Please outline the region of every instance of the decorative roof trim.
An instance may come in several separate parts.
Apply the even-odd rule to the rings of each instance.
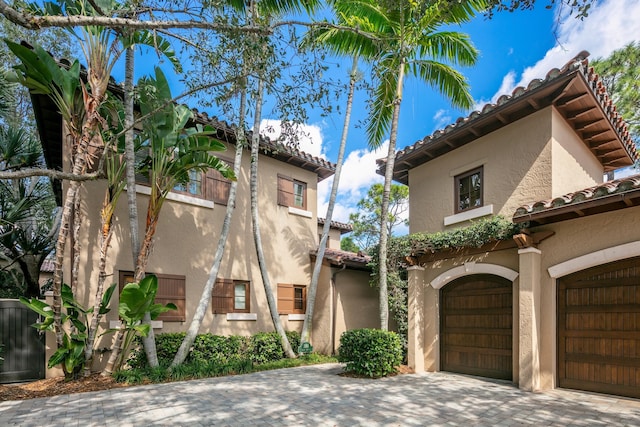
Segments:
[[[560,221],[640,205],[640,174],[611,181],[602,184],[550,199],[535,202],[519,207],[513,215],[513,221],[517,223],[529,221],[536,225]]]
[[[372,257],[361,253],[356,253],[334,249],[325,249],[324,259],[333,265],[341,267],[344,266],[357,269],[370,270],[372,269],[367,265],[371,262]],[[314,250],[310,253],[313,258],[317,255],[317,250]]]
[[[340,230],[341,234],[343,234],[354,231],[353,230],[353,226],[351,224],[339,222],[337,221],[331,221],[330,226],[330,228],[338,230]],[[317,219],[318,225],[324,225],[326,222],[326,218],[322,218],[318,217]]]

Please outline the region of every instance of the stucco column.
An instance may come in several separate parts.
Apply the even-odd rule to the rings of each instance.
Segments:
[[[540,307],[541,291],[540,287],[541,269],[541,250],[530,247],[518,251],[519,257],[519,326],[519,387],[524,390],[535,391],[540,389]]]
[[[424,372],[424,339],[423,335],[424,321],[424,291],[423,274],[424,268],[419,266],[411,266],[407,268],[408,272],[408,365],[417,372]]]

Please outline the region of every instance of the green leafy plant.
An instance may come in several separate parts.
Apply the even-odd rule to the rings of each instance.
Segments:
[[[50,358],[47,366],[51,368],[60,364],[67,379],[77,378],[85,364],[85,357],[84,352],[87,345],[87,332],[90,316],[93,312],[93,308],[86,309],[77,301],[70,286],[63,284],[61,290],[62,306],[65,312],[61,316],[61,323],[68,326],[63,332],[63,343]],[[53,308],[48,304],[35,298],[27,299],[22,297],[19,301],[43,317],[43,321],[32,326],[41,331],[54,331],[54,315]],[[101,316],[109,312],[108,306],[116,285],[112,284],[103,295],[99,308],[99,315]]]
[[[278,360],[284,358],[285,356],[280,340],[280,336],[275,332],[261,332],[252,336],[250,340],[249,350],[251,360],[255,363],[260,364]],[[292,348],[298,348],[300,344],[300,336],[297,332],[289,331],[286,333]]]
[[[395,372],[395,367],[401,364],[402,360],[402,348],[400,337],[395,332],[385,331],[374,329],[356,329],[343,332],[341,337],[341,341],[338,358],[340,362],[346,363],[345,371],[373,378],[377,378],[386,376]]]
[[[149,312],[152,320],[155,320],[160,314],[177,308],[172,302],[165,305],[154,303],[158,288],[158,278],[154,275],[149,275],[144,278],[138,283],[130,283],[124,286],[120,294],[119,311],[119,315],[121,322],[121,329],[124,334],[122,348],[115,366],[119,368],[124,362],[124,355],[126,355],[136,335],[147,336],[150,330],[150,325],[142,323],[145,313]],[[106,332],[111,332],[116,331],[112,329]]]

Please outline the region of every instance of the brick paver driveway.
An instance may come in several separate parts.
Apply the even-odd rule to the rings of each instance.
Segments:
[[[338,376],[340,366],[333,364],[280,370],[237,376],[130,388],[21,401],[0,402],[0,425],[53,426],[71,425],[86,426],[206,425],[255,426],[305,425],[312,426],[420,426],[443,425],[459,426],[556,425],[612,426],[640,425],[640,401],[564,390],[541,393],[523,392],[509,384],[447,373],[437,373],[404,375],[378,380],[357,379]]]

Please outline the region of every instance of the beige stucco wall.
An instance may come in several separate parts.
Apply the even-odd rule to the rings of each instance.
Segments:
[[[433,232],[445,229],[444,218],[454,214],[454,179],[456,175],[480,166],[484,166],[484,205],[494,205],[494,214],[502,214],[509,217],[517,207],[532,200],[549,198],[551,194],[551,109],[547,108],[480,138],[460,148],[410,170],[409,175],[410,201],[410,232]],[[463,223],[454,225],[448,228],[460,227]]]
[[[314,173],[266,156],[260,156],[259,171],[260,224],[264,251],[272,289],[277,293],[277,283],[309,285],[311,273],[310,250],[317,248],[317,177]],[[183,331],[188,327],[200,297],[212,263],[226,206],[216,204],[213,208],[196,206],[188,203],[166,200],[161,214],[147,271],[160,274],[184,275],[186,279],[186,322],[163,322],[163,329],[155,329],[156,333]],[[223,335],[230,334],[248,335],[261,331],[272,331],[273,327],[266,301],[265,293],[256,257],[251,227],[249,191],[249,155],[245,151],[241,174],[238,178],[238,198],[224,257],[217,277],[250,281],[250,311],[258,316],[256,320],[227,321],[227,314],[212,314],[208,308],[200,331]],[[85,305],[92,301],[98,275],[99,211],[104,193],[104,182],[87,182],[82,193],[82,211],[86,214],[80,235],[81,251],[79,284],[91,284],[88,293],[82,285],[77,295]],[[133,271],[128,222],[127,195],[123,192],[115,213],[115,229],[107,261],[108,283],[117,283],[120,271]],[[277,174],[286,174],[307,183],[307,201],[308,217],[290,212],[289,208],[277,205]],[[328,301],[320,297],[316,306],[315,325],[326,324],[329,309]],[[148,196],[137,194],[141,233],[144,227]],[[285,329],[301,331],[303,320],[289,320],[289,315],[280,315]],[[117,320],[117,301],[112,301],[112,311],[103,323],[107,327],[107,320]],[[70,277],[70,259],[67,254],[65,277]],[[327,274],[320,284],[319,288],[329,288]],[[232,158],[234,146],[221,157]],[[97,347],[107,346],[109,337]]]
[[[603,183],[604,168],[590,150],[556,109],[552,107],[552,186],[551,197],[556,197],[598,184]]]
[[[433,232],[468,225],[468,221],[444,227],[444,218],[454,214],[454,176],[483,165],[484,191],[484,206],[493,205],[493,213],[510,218],[517,208],[526,204],[562,195],[601,183],[603,179],[603,167],[558,112],[552,107],[548,107],[480,138],[464,146],[410,170],[409,177],[410,199],[410,232]]]

